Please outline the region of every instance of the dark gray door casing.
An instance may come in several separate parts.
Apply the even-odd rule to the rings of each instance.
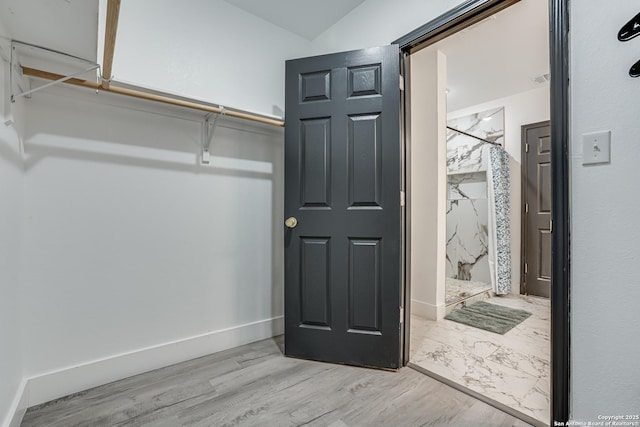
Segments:
[[[552,231],[551,220],[552,202],[551,131],[549,121],[540,123],[522,126],[522,139],[523,143],[522,162],[523,238],[523,266],[521,286],[521,292],[525,294],[549,298],[551,293]]]
[[[286,61],[285,192],[285,216],[298,219],[295,228],[285,228],[285,355],[337,363],[395,369],[400,366],[401,226],[400,186],[401,178],[399,48],[394,45]]]

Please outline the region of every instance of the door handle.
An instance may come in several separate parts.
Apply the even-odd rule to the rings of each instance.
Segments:
[[[298,222],[296,218],[294,217],[290,217],[286,219],[285,222],[286,227],[290,228],[292,229],[296,227]]]

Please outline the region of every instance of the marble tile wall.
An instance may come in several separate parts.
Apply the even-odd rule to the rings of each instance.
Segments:
[[[476,281],[490,283],[488,257],[486,199],[484,200],[456,200],[448,203],[447,226],[446,277],[462,280]]]
[[[460,173],[486,170],[486,159],[483,152],[484,143],[476,139],[451,130],[447,128],[447,168],[449,173]],[[492,142],[503,143],[504,139],[504,108],[501,107],[462,117],[447,120],[447,126]]]
[[[448,183],[447,218],[447,242],[446,277],[462,280],[469,280],[490,283],[487,240],[488,220],[486,165],[486,144],[469,136],[447,129],[447,161]],[[448,120],[448,126],[490,141],[501,143],[504,137],[504,108],[498,108],[454,119]]]

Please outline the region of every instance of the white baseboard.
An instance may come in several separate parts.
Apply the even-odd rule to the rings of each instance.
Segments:
[[[29,385],[27,379],[23,379],[16,393],[15,397],[8,413],[2,425],[4,427],[19,427],[27,410],[29,398]]]
[[[411,304],[411,314],[425,319],[432,320],[440,320],[444,318],[445,314],[446,308],[445,304],[441,304],[435,305],[424,302],[418,300],[412,299]]]
[[[57,370],[28,378],[28,407],[33,406],[118,380],[174,364],[282,334],[284,330],[284,316],[277,317],[204,334],[105,358],[80,365]]]

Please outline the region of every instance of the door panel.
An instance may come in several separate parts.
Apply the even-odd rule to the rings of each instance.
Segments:
[[[285,355],[341,363],[397,369],[400,361],[400,322],[399,313],[401,289],[400,239],[401,235],[399,93],[399,52],[396,45],[288,61],[286,62],[285,182],[285,215],[297,218],[297,226],[285,230]]]
[[[301,154],[300,177],[301,200],[303,208],[329,208],[331,197],[331,163],[330,140],[330,118],[321,118],[301,120],[300,150]]]
[[[349,239],[349,277],[348,281],[349,291],[349,315],[348,333],[362,333],[380,335],[381,331],[380,321],[381,317],[381,285],[380,281],[381,259],[381,239]]]
[[[551,275],[551,160],[550,155],[551,145],[549,121],[531,125],[523,126],[523,141],[525,149],[523,151],[523,200],[524,204],[523,215],[523,253],[524,267],[522,286],[522,292],[527,294],[545,297],[550,297]]]
[[[301,307],[300,321],[302,325],[322,327],[326,329],[330,329],[330,301],[329,274],[330,268],[329,264],[330,256],[330,239],[326,238],[301,238],[301,262],[300,291],[301,297],[300,301]]]
[[[379,114],[373,115],[350,116],[348,123],[349,128],[348,137],[348,169],[349,209],[370,208],[380,208],[381,190],[381,175],[382,171],[381,144],[378,140],[380,133],[382,120]]]

